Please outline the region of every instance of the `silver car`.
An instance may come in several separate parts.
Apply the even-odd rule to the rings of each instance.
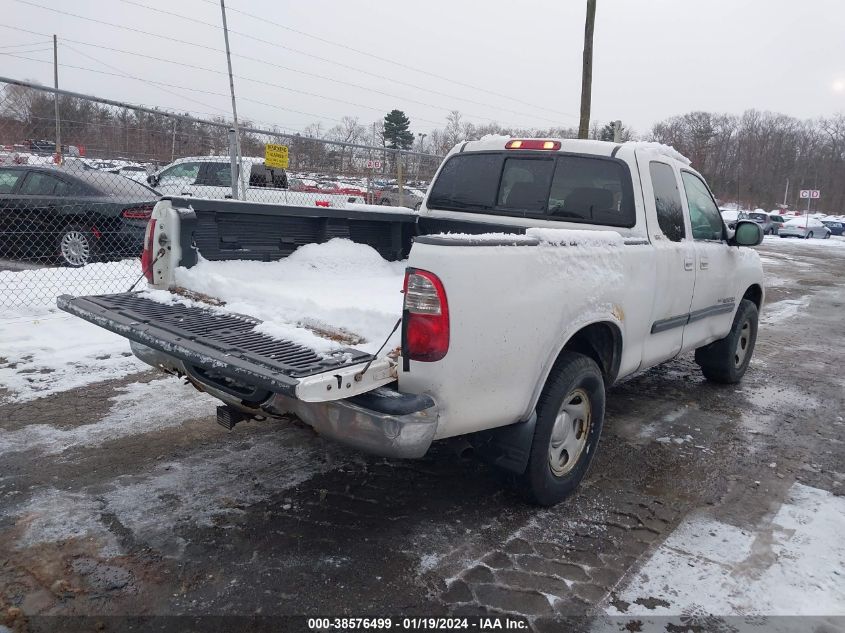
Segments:
[[[802,217],[789,220],[779,229],[778,233],[781,238],[790,237],[797,237],[806,239],[815,238],[826,239],[830,237],[831,232],[819,219]]]
[[[764,235],[773,235],[778,233],[777,227],[772,218],[769,214],[761,210],[761,211],[748,212],[748,219],[752,220],[760,225],[763,230]]]

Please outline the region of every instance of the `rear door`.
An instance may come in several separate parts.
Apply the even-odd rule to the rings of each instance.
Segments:
[[[738,248],[728,246],[726,230],[717,206],[709,189],[703,180],[691,171],[683,169],[681,173],[687,217],[689,221],[695,249],[696,284],[688,322],[684,334],[684,349],[691,349],[723,337],[729,332],[738,300],[732,280],[741,254]]]
[[[652,317],[648,336],[643,349],[643,366],[650,366],[676,356],[682,348],[684,328],[686,324],[696,283],[695,246],[688,238],[689,228],[684,214],[678,170],[673,164],[656,159],[650,159],[638,156],[638,162],[642,177],[649,235],[654,249],[656,264]]]

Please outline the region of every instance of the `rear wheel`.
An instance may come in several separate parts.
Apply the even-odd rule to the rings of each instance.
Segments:
[[[521,479],[521,491],[528,500],[539,505],[550,506],[560,502],[573,492],[586,474],[597,448],[605,411],[605,393],[603,377],[599,368],[593,360],[581,354],[564,351],[552,371],[538,403],[536,427],[527,468]]]
[[[92,232],[78,224],[69,224],[59,233],[58,242],[58,252],[61,263],[71,267],[82,267],[94,260],[96,247],[96,241]]]
[[[758,309],[752,301],[743,298],[736,313],[731,330],[727,336],[706,346],[697,349],[695,353],[695,360],[708,380],[721,383],[732,384],[739,382],[746,371],[752,356],[756,341],[758,326]]]
[[[814,237],[814,234],[811,230],[805,237],[805,239],[809,239]]]

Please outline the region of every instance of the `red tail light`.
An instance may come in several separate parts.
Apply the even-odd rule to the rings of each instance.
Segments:
[[[327,200],[318,200],[316,201],[315,202],[315,206],[322,207],[329,207],[331,203]]]
[[[560,141],[533,139],[526,139],[522,140],[512,140],[506,143],[505,149],[541,150],[549,150],[556,151],[560,149],[561,145]]]
[[[405,276],[404,287],[404,312],[406,320],[403,333],[403,350],[410,360],[429,362],[438,361],[446,355],[449,347],[450,329],[448,305],[445,290],[442,283],[436,275],[427,271],[412,269],[408,269]]]
[[[122,217],[126,219],[141,220],[147,220],[151,217],[151,213],[153,209],[153,205],[142,205],[144,206],[139,206],[127,208],[122,211]]]
[[[153,282],[153,267],[154,247],[153,243],[156,224],[156,219],[151,219],[148,223],[145,233],[143,250],[141,256],[141,261],[142,271],[144,275],[149,282]]]

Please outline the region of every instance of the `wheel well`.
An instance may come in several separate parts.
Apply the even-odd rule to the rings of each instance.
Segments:
[[[581,329],[568,340],[562,351],[573,351],[587,356],[595,361],[603,373],[606,385],[612,384],[618,374],[622,348],[622,338],[621,333],[615,324],[604,322],[591,324]]]
[[[762,295],[762,289],[759,285],[755,284],[747,289],[742,298],[743,299],[747,299],[751,301],[755,304],[758,309],[761,307]]]

